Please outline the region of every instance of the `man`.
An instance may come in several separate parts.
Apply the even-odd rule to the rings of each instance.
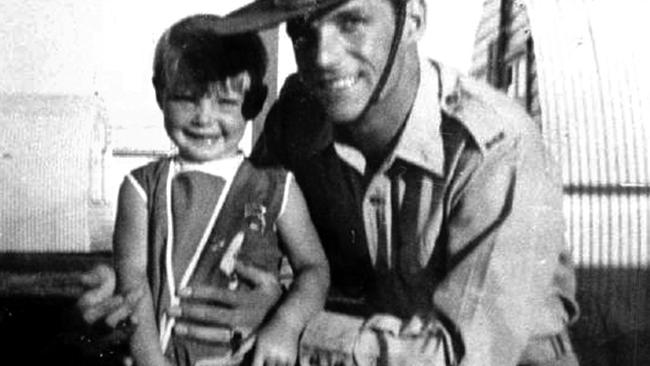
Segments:
[[[294,47],[299,73],[289,78],[269,116],[255,155],[260,163],[279,161],[293,171],[305,195],[331,266],[332,298],[357,299],[363,306],[355,311],[368,319],[355,339],[355,362],[365,365],[363,348],[378,338],[379,352],[388,364],[533,365],[577,365],[565,328],[576,319],[578,309],[574,299],[574,277],[564,239],[560,187],[555,169],[548,158],[535,123],[507,97],[441,66],[419,58],[416,43],[426,28],[425,0],[261,0],[230,15],[230,22],[220,32],[243,32],[273,26],[285,19]],[[187,302],[179,315],[188,321],[231,318],[240,304],[228,303],[226,310]],[[255,273],[253,282],[260,284],[256,293],[273,293],[263,274]],[[190,334],[206,340],[212,325],[193,328]],[[210,300],[232,299],[225,294],[211,294]],[[240,320],[226,323],[235,328],[247,322]]]

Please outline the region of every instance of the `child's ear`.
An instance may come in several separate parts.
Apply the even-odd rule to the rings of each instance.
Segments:
[[[152,83],[155,91],[156,101],[160,109],[162,110],[163,106],[163,92],[161,87],[160,89],[160,84],[159,86],[155,77],[153,78],[152,79]]]
[[[262,109],[268,93],[268,89],[267,85],[263,83],[253,88],[246,93],[244,101],[242,108],[242,114],[246,120],[252,120],[260,113]]]

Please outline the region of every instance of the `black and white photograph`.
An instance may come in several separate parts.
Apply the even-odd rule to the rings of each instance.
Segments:
[[[153,366],[650,366],[650,92],[649,1],[639,0],[1,0],[0,7],[0,323],[1,365]]]

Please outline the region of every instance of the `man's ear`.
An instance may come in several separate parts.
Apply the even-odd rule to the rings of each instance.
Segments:
[[[255,118],[261,111],[263,107],[265,101],[268,94],[268,89],[267,85],[263,83],[253,88],[246,93],[244,102],[242,108],[242,114],[246,120],[251,120]]]
[[[405,29],[404,36],[406,39],[407,43],[420,41],[426,29],[426,21],[427,17],[426,0],[407,0],[406,9]]]

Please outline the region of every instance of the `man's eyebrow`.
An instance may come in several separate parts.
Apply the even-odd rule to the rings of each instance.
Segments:
[[[317,23],[322,21],[325,19],[334,19],[340,16],[358,15],[362,15],[367,13],[364,4],[346,4],[341,7],[333,9],[321,9],[321,10],[311,14],[304,19],[304,23],[309,24],[315,22]]]

